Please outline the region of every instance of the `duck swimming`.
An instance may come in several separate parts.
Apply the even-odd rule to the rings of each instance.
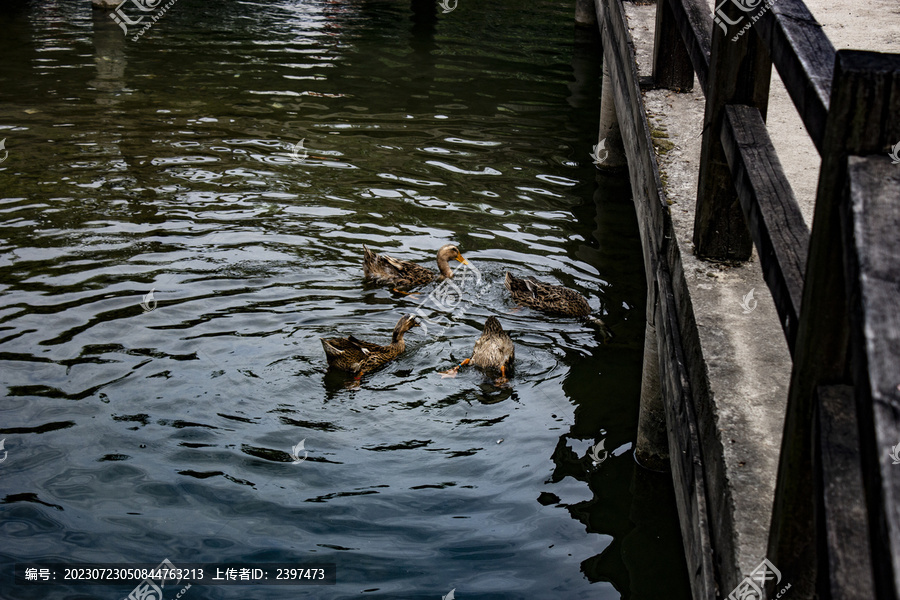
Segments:
[[[412,315],[404,315],[398,322],[393,330],[392,341],[389,345],[383,346],[363,341],[351,336],[344,338],[321,339],[329,366],[354,374],[359,380],[365,372],[378,369],[401,354],[405,349],[404,333],[419,324]]]
[[[509,290],[514,301],[521,305],[527,306],[551,315],[574,317],[578,318],[598,328],[606,339],[611,335],[604,322],[591,314],[591,308],[586,298],[575,290],[559,285],[554,285],[542,282],[532,277],[518,278],[507,272],[505,278],[505,287]]]
[[[494,381],[499,385],[508,381],[507,376],[512,370],[514,359],[514,345],[512,339],[503,329],[497,317],[490,316],[485,323],[482,334],[475,344],[472,356],[464,360],[460,365],[442,373],[442,377],[455,377],[461,367],[471,363],[486,372],[499,371],[501,377]]]
[[[437,253],[438,276],[429,269],[408,261],[399,260],[384,254],[379,255],[372,251],[364,245],[364,274],[366,278],[380,284],[390,284],[397,288],[412,288],[427,284],[439,276],[448,279],[454,277],[448,261],[454,259],[464,264],[469,264],[455,245],[448,244],[441,247]]]

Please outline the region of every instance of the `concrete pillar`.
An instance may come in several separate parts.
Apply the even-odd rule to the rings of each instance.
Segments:
[[[656,329],[651,319],[648,318],[645,330],[641,394],[635,459],[641,466],[654,471],[665,471],[669,469],[669,460],[665,410],[662,398],[659,375],[659,361]]]
[[[600,35],[596,27],[592,28],[576,27],[574,31],[574,40],[572,60],[572,72],[575,80],[568,84],[571,93],[567,99],[571,107],[576,110],[571,115],[573,129],[582,129],[585,119],[593,116],[592,114],[597,108],[596,104],[600,91],[602,48]]]
[[[597,30],[597,22],[595,0],[576,0],[575,22],[577,27],[591,27]]]
[[[120,26],[110,18],[109,12],[102,12],[98,9],[92,12],[93,28],[94,59],[96,67],[96,77],[89,83],[103,94],[96,94],[95,101],[99,105],[112,106],[118,105],[122,100],[121,91],[126,87],[125,80],[125,71],[127,64],[125,51],[126,39]]]
[[[598,169],[606,171],[618,171],[626,169],[627,165],[625,153],[614,102],[613,86],[606,61],[604,60],[602,71],[601,109],[598,143],[594,153],[594,162]]]

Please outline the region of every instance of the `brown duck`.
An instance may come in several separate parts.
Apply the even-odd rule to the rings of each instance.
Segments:
[[[352,336],[344,338],[321,339],[329,366],[354,374],[358,380],[365,372],[378,369],[401,354],[405,350],[404,334],[410,329],[418,325],[413,315],[403,315],[393,330],[392,341],[389,345],[383,346],[363,341]]]
[[[443,377],[455,377],[461,367],[471,363],[486,372],[499,371],[501,377],[496,380],[497,384],[506,383],[508,374],[512,371],[514,359],[514,345],[510,337],[503,329],[497,317],[490,316],[485,323],[482,334],[475,344],[472,356],[464,360],[460,365],[442,373]]]
[[[542,282],[532,277],[516,278],[507,271],[505,279],[505,287],[509,290],[514,301],[521,305],[527,306],[551,315],[574,317],[578,318],[599,329],[605,338],[609,338],[611,334],[602,320],[591,314],[591,308],[586,298],[576,291],[566,287]]]
[[[380,284],[390,284],[397,288],[409,288],[418,287],[429,283],[439,276],[449,279],[454,277],[449,265],[449,260],[454,259],[464,264],[469,264],[455,245],[449,244],[441,247],[437,253],[438,276],[429,269],[410,262],[396,259],[385,254],[376,254],[364,245],[364,274],[366,278]]]

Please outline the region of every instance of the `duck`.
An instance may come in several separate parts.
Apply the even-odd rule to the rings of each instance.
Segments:
[[[393,331],[391,344],[384,346],[360,340],[352,336],[341,338],[321,339],[329,367],[345,371],[355,375],[356,380],[361,378],[365,372],[375,370],[383,366],[401,354],[405,349],[404,334],[413,327],[420,325],[413,315],[403,315],[397,323]]]
[[[485,322],[481,336],[475,343],[472,356],[464,360],[460,365],[442,373],[442,377],[455,377],[461,367],[472,364],[486,372],[499,371],[501,377],[494,381],[499,385],[508,381],[507,375],[512,371],[514,360],[514,344],[508,333],[503,330],[499,320],[492,315]]]
[[[449,261],[454,259],[466,265],[470,264],[462,255],[458,247],[452,244],[448,244],[441,247],[437,253],[438,276],[429,269],[408,261],[399,260],[385,254],[377,254],[364,245],[364,260],[363,265],[365,278],[380,284],[392,284],[397,292],[399,288],[413,288],[428,284],[438,277],[453,279],[453,273],[449,265]]]
[[[507,271],[504,283],[516,303],[533,308],[550,315],[570,317],[575,317],[599,329],[606,340],[610,337],[610,333],[604,322],[599,318],[591,314],[592,310],[586,298],[575,290],[559,285],[555,285],[539,281],[533,277],[516,278]]]

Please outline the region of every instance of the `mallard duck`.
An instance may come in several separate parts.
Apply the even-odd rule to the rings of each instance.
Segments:
[[[410,262],[396,259],[385,254],[377,254],[364,245],[364,274],[366,278],[381,284],[391,284],[396,288],[410,288],[428,284],[436,278],[435,273],[429,269]],[[464,264],[469,264],[455,245],[449,244],[441,247],[437,253],[437,263],[440,276],[450,280],[453,276],[448,260],[454,259]]]
[[[455,377],[461,367],[471,363],[485,371],[500,371],[500,378],[496,380],[497,384],[507,382],[507,374],[513,369],[514,355],[514,345],[510,337],[503,329],[497,317],[490,316],[485,323],[482,334],[475,344],[472,356],[464,360],[460,365],[441,374],[446,377]]]
[[[392,341],[387,347],[359,340],[353,336],[343,338],[321,339],[329,366],[355,374],[357,379],[361,378],[364,372],[378,369],[402,353],[405,349],[404,334],[410,329],[418,325],[413,315],[403,315],[393,330]]]
[[[507,272],[505,278],[505,287],[509,290],[514,301],[521,305],[527,306],[551,315],[576,317],[598,328],[605,337],[609,337],[609,332],[602,320],[595,316],[591,315],[591,308],[586,298],[576,291],[566,287],[541,282],[532,277],[517,278]]]

